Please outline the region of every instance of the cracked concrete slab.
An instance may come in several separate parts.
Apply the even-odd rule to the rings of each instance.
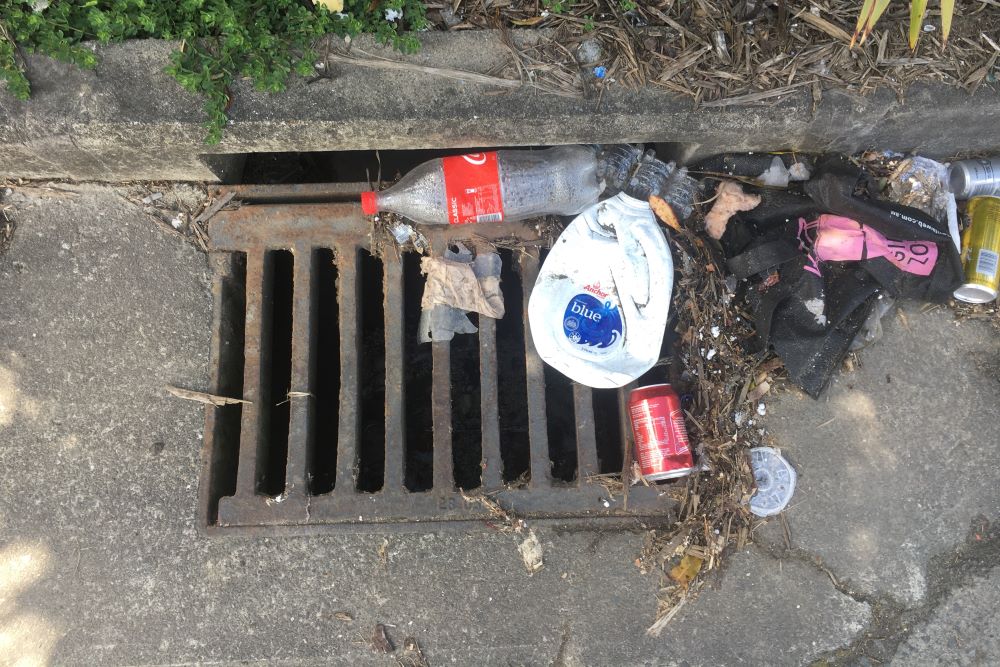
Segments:
[[[795,546],[818,555],[841,579],[848,579],[863,592],[885,592],[907,606],[920,602],[927,592],[927,563],[931,557],[961,542],[973,516],[1000,517],[1000,487],[992,461],[999,438],[997,375],[1000,367],[1000,339],[983,321],[956,322],[953,313],[942,306],[926,312],[912,304],[886,322],[884,339],[860,353],[861,368],[838,375],[818,402],[797,391],[784,392],[768,403],[767,429],[799,471],[798,487],[787,515]]]
[[[756,547],[732,556],[720,586],[703,594],[685,610],[683,616],[668,626],[669,641],[686,648],[686,665],[805,665],[821,654],[849,642],[864,629],[870,617],[869,606],[837,591],[819,569],[797,560],[773,558]]]
[[[989,576],[975,578],[969,584],[954,591],[940,604],[925,624],[911,629],[908,637],[896,652],[892,664],[901,667],[960,666],[1000,665],[1000,569],[994,569]]]

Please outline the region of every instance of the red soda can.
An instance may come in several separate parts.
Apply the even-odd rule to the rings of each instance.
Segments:
[[[679,397],[669,384],[658,384],[635,389],[630,393],[629,408],[635,446],[634,455],[639,464],[642,475],[650,482],[680,477],[689,474],[693,469],[693,462]]]

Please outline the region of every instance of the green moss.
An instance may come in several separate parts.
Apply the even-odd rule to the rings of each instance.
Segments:
[[[30,0],[0,0],[0,77],[6,81],[8,91],[20,99],[29,99],[30,85],[19,62],[18,49],[45,54],[84,67],[93,67],[97,61],[94,52],[79,45],[91,40],[106,44],[131,39],[151,38],[182,41],[181,48],[173,53],[167,70],[185,89],[204,95],[208,117],[206,143],[218,143],[227,121],[228,88],[236,77],[250,77],[258,90],[276,92],[284,90],[290,74],[309,75],[318,56],[313,47],[321,37],[330,34],[343,36],[372,32],[378,39],[408,53],[419,49],[419,42],[406,32],[426,28],[425,7],[417,0],[345,0],[343,14],[332,14],[322,6],[311,10],[298,0],[56,0],[38,12]],[[403,18],[391,23],[385,19],[385,9],[402,10]]]

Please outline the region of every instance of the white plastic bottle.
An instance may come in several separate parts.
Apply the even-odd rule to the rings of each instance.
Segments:
[[[520,220],[544,214],[575,215],[596,202],[604,186],[598,172],[598,147],[575,145],[556,147],[538,151],[520,150],[504,150],[434,159],[418,166],[385,191],[362,193],[362,209],[367,216],[382,211],[393,212],[423,224],[458,224]]]
[[[658,360],[670,305],[673,282],[673,261],[667,242],[647,202],[622,193],[592,206],[576,218],[562,233],[544,262],[530,298],[528,311],[531,333],[536,349],[543,360],[573,380],[594,388],[620,387],[637,378],[651,368]]]

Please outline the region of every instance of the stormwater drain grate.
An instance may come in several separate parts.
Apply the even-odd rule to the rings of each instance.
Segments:
[[[483,493],[519,517],[565,523],[640,523],[668,518],[674,505],[663,487],[633,486],[626,497],[593,476],[621,472],[627,441],[623,391],[594,390],[573,383],[544,365],[533,348],[524,312],[544,251],[532,226],[515,224],[432,229],[428,236],[435,253],[460,239],[472,246],[515,237],[523,246],[502,253],[506,316],[500,321],[479,317],[479,335],[459,335],[450,343],[417,344],[422,286],[418,255],[388,247],[382,258],[371,255],[371,225],[356,203],[364,186],[350,183],[288,186],[234,186],[243,206],[217,214],[210,226],[214,303],[211,392],[245,399],[249,403],[208,409],[200,500],[203,524],[209,529],[305,532],[339,528],[417,530],[466,526],[491,519],[487,507],[468,497]]]

